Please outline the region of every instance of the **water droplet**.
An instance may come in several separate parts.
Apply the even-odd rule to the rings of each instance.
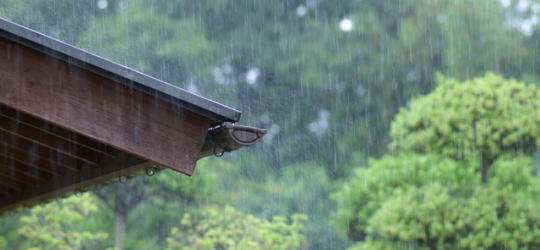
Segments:
[[[154,167],[150,167],[146,169],[146,175],[149,176],[154,176],[156,172],[156,169]]]

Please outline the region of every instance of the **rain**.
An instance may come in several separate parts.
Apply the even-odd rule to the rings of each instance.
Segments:
[[[0,249],[330,249],[540,249],[540,0],[126,0],[0,0],[0,19],[28,28],[111,63],[92,67],[91,62],[63,57],[23,39],[14,39],[0,22]],[[95,173],[91,182],[78,174]],[[247,134],[256,137],[253,141],[242,141]],[[224,133],[237,143],[225,141]]]

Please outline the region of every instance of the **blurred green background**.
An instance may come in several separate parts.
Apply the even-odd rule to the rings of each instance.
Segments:
[[[219,158],[212,157],[200,161],[193,178],[162,170],[153,177],[143,176],[0,218],[0,248],[9,249],[409,249],[540,249],[540,215],[537,149],[540,136],[540,89],[540,1],[532,0],[173,0],[0,0],[0,16],[243,111],[242,123],[269,129],[262,142]]]

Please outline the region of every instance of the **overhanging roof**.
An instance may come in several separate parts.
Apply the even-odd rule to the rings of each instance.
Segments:
[[[35,31],[4,19],[0,18],[0,36],[41,52],[85,69],[115,81],[140,90],[180,105],[198,114],[211,118],[217,122],[237,122],[240,118],[242,112],[219,103],[190,92],[178,87],[119,64],[111,61]]]
[[[195,162],[201,157],[230,151],[253,144],[265,134],[264,130],[230,124],[239,120],[241,112],[92,54],[6,20],[0,18],[0,212],[35,203],[77,190],[157,167],[169,168],[189,175],[193,174]]]

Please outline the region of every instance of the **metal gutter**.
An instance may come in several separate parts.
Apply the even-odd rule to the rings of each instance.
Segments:
[[[241,115],[240,111],[187,91],[181,88],[142,73],[83,50],[38,32],[4,19],[0,17],[0,36],[13,41],[24,46],[31,48],[46,54],[95,73],[112,80],[155,96],[183,107],[189,110],[206,117],[218,123],[231,122],[235,122],[239,120]]]
[[[236,125],[228,123],[225,123],[221,125],[210,129],[204,143],[199,156],[201,158],[208,156],[214,155],[219,157],[226,152],[230,152],[239,149],[239,148],[252,145],[259,141],[267,132],[267,130],[258,128]]]

